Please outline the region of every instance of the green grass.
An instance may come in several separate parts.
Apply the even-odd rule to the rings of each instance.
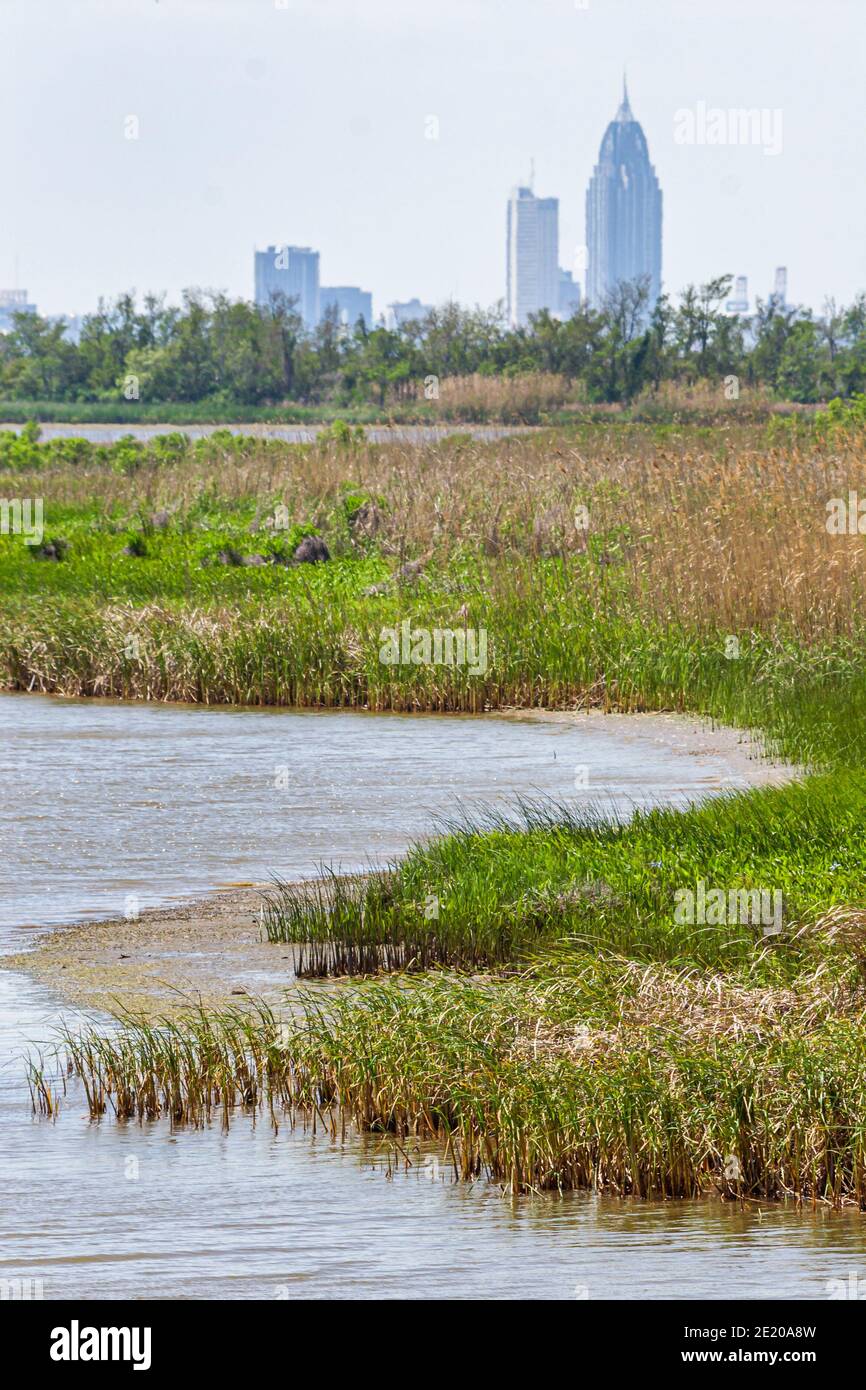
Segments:
[[[299,974],[358,974],[381,968],[424,970],[435,964],[466,970],[515,964],[556,943],[575,951],[616,955],[677,968],[735,972],[760,984],[780,984],[820,965],[825,939],[810,928],[830,909],[839,904],[866,909],[866,847],[861,834],[866,812],[866,775],[834,773],[779,787],[720,797],[686,811],[638,811],[622,825],[591,811],[528,805],[511,820],[491,815],[487,826],[464,825],[413,851],[387,873],[353,883],[324,875],[314,891],[278,884],[267,897],[263,921],[268,940],[300,944]],[[760,924],[677,924],[676,892],[695,888],[698,881],[727,890],[764,889],[784,895],[783,933],[766,938]]]
[[[616,710],[690,710],[729,724],[762,731],[769,750],[807,764],[861,766],[866,760],[866,641],[846,635],[808,646],[780,624],[772,633],[744,632],[738,660],[726,658],[727,626],[686,624],[643,617],[623,574],[601,569],[592,554],[563,561],[512,557],[506,564],[459,554],[429,569],[415,587],[393,585],[382,595],[366,592],[390,577],[394,563],[374,549],[342,555],[330,535],[334,558],[328,565],[291,568],[275,563],[254,568],[214,563],[219,551],[290,554],[296,539],[249,534],[250,509],[214,511],[179,528],[147,533],[136,518],[91,516],[57,507],[45,535],[69,540],[69,556],[58,564],[34,559],[17,537],[0,537],[0,667],[10,688],[205,702],[474,711],[512,706],[566,708],[593,705]],[[488,668],[475,675],[465,666],[382,664],[382,632],[408,619],[418,629],[484,629],[488,638]],[[134,538],[140,538],[143,556],[123,554]],[[606,607],[597,604],[603,584]]]

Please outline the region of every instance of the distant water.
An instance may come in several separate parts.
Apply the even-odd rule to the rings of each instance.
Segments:
[[[107,445],[127,435],[143,441],[170,433],[182,433],[194,439],[205,438],[219,430],[227,430],[232,434],[282,440],[289,443],[311,443],[327,425],[234,424],[224,425],[193,424],[187,425],[165,424],[90,424],[40,423],[41,439],[76,437]],[[428,443],[443,439],[456,433],[469,434],[481,440],[493,440],[532,431],[528,426],[490,426],[455,423],[445,425],[363,426],[366,436],[372,442]],[[0,429],[20,433],[24,425],[0,422]]]

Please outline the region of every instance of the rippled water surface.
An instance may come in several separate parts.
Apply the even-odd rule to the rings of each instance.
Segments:
[[[142,908],[230,881],[309,876],[323,860],[347,870],[392,857],[429,831],[435,818],[490,807],[514,808],[518,797],[546,797],[584,809],[596,801],[624,816],[636,805],[698,797],[744,780],[725,754],[672,753],[653,721],[592,719],[581,724],[509,718],[210,708],[70,700],[33,696],[0,696],[0,740],[16,791],[0,800],[0,934],[0,947],[25,924],[48,924],[122,913],[127,893],[136,895]]]

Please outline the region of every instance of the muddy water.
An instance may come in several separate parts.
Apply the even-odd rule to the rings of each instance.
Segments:
[[[827,1298],[831,1281],[866,1275],[866,1224],[857,1214],[799,1213],[793,1208],[742,1211],[712,1203],[624,1204],[580,1194],[510,1200],[488,1185],[455,1186],[433,1151],[411,1153],[413,1168],[391,1173],[377,1139],[356,1135],[341,1145],[302,1130],[238,1121],[226,1135],[217,1127],[171,1134],[167,1124],[88,1124],[81,1093],[73,1084],[56,1122],[33,1118],[20,1058],[25,1045],[47,1039],[69,1008],[27,975],[0,970],[0,1281],[44,1298],[533,1298]],[[696,739],[674,721],[478,719],[188,709],[1,697],[0,724],[7,794],[0,805],[2,946],[22,949],[38,924],[114,913],[131,892],[147,905],[237,879],[307,874],[323,857],[348,867],[396,854],[438,814],[483,803],[506,807],[518,794],[602,800],[620,815],[647,801],[689,799],[752,780],[756,772],[729,737]],[[588,768],[589,790],[575,789],[575,767]]]

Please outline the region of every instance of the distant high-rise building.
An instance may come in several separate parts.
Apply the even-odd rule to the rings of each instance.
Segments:
[[[59,324],[63,328],[64,336],[70,343],[79,344],[84,321],[82,315],[58,315],[49,317],[48,321],[53,325]]]
[[[745,275],[736,277],[733,297],[727,301],[726,309],[730,315],[747,315],[749,311],[748,280]]]
[[[319,293],[320,318],[324,318],[326,311],[330,308],[336,308],[340,322],[352,328],[361,318],[368,330],[372,325],[372,295],[356,287],[338,286],[340,287],[321,287]]]
[[[14,329],[14,316],[19,313],[29,313],[34,314],[38,311],[36,305],[28,301],[26,290],[19,289],[0,290],[0,333],[8,333]]]
[[[591,308],[601,308],[608,294],[620,284],[648,277],[651,308],[661,293],[662,235],[662,195],[642,128],[632,115],[625,81],[622,102],[602,141],[599,156],[586,194],[586,241],[588,250],[587,297]]]
[[[319,253],[307,248],[282,245],[255,252],[255,303],[266,308],[274,294],[281,294],[295,301],[295,307],[308,330],[314,328],[319,320]]]
[[[558,317],[564,320],[571,318],[579,310],[581,302],[581,291],[579,283],[575,282],[571,271],[559,268]]]
[[[773,301],[777,308],[784,309],[787,304],[787,267],[778,267],[775,272],[774,282]]]
[[[558,312],[560,283],[558,233],[558,198],[537,198],[529,187],[516,187],[509,198],[507,214],[507,315],[511,327],[525,327],[530,316],[546,309],[553,313]]]
[[[432,310],[433,306],[421,302],[416,297],[409,301],[403,302],[394,302],[388,305],[388,325],[392,330],[408,322],[423,320]]]

